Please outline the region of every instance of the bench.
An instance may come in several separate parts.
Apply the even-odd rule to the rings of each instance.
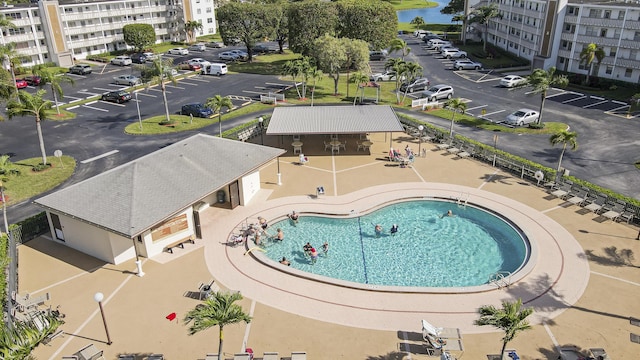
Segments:
[[[194,234],[174,242],[167,246],[165,248],[168,252],[173,254],[173,250],[175,247],[179,247],[183,249],[184,249],[184,243],[191,242],[189,243],[195,244]]]
[[[43,339],[42,343],[46,345],[48,345],[51,341],[60,336],[62,336],[64,335],[64,331],[60,329],[53,333],[48,335]]]

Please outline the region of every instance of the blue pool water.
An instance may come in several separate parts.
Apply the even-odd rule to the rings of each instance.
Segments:
[[[312,216],[301,216],[298,223],[294,224],[288,219],[270,225],[269,230],[273,234],[278,227],[284,231],[285,239],[281,242],[267,242],[264,246],[267,257],[278,262],[283,256],[290,260],[293,268],[319,275],[364,284],[388,286],[434,287],[465,287],[486,284],[490,276],[499,271],[515,272],[523,265],[527,257],[528,247],[520,232],[503,220],[495,215],[469,205],[463,206],[443,201],[422,200],[397,203],[390,205],[363,216],[349,219]],[[315,264],[304,254],[303,247],[309,241],[320,254]],[[374,229],[376,223],[382,225],[384,231],[380,237],[376,237]],[[388,231],[395,222],[399,227],[398,233],[392,236]],[[325,257],[321,249],[325,241],[329,243],[329,251]],[[448,210],[454,211],[455,217],[440,217]]]
[[[453,24],[451,20],[453,15],[443,14],[439,11],[450,2],[447,0],[431,0],[438,3],[437,7],[414,9],[407,10],[397,11],[398,21],[401,22],[409,23],[416,17],[422,17],[427,24]]]

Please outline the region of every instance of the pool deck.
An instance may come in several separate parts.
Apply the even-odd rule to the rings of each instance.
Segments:
[[[181,320],[185,313],[199,303],[185,294],[197,290],[198,283],[214,280],[222,289],[239,290],[245,298],[240,303],[253,317],[252,323],[225,326],[224,357],[230,358],[246,344],[260,357],[264,351],[276,351],[285,358],[293,351],[307,351],[309,359],[429,359],[420,340],[421,318],[437,326],[461,328],[464,350],[451,353],[461,359],[484,359],[500,350],[502,335],[491,328],[473,326],[478,306],[519,298],[536,310],[531,319],[534,328],[518,335],[507,347],[517,349],[521,359],[557,359],[557,346],[575,345],[582,349],[604,347],[612,359],[635,359],[640,345],[629,341],[630,333],[640,334],[640,328],[631,324],[628,317],[640,318],[640,262],[632,257],[640,251],[637,228],[614,222],[549,195],[540,187],[472,159],[462,159],[398,133],[393,137],[392,146],[401,150],[406,146],[427,148],[426,157],[420,157],[406,169],[386,160],[390,143],[387,134],[375,134],[370,154],[352,150],[334,156],[320,148],[322,142],[303,138],[308,164],[298,165],[298,156],[288,153],[280,159],[282,186],[277,185],[276,161],[261,169],[262,189],[249,205],[230,210],[213,206],[203,213],[203,240],[143,262],[145,277],[137,277],[133,260],[115,267],[40,237],[19,248],[20,293],[51,293],[51,304],[66,314],[65,335],[35,349],[37,359],[60,359],[91,343],[104,350],[106,359],[115,359],[119,353],[132,353],[142,357],[151,353],[163,353],[167,359],[203,359],[206,353],[217,353],[218,333],[217,327],[189,337]],[[263,265],[258,250],[245,255],[246,248],[226,246],[225,242],[237,226],[258,216],[274,219],[292,211],[342,213],[361,212],[395,199],[424,196],[463,199],[499,211],[517,223],[535,244],[528,276],[506,288],[461,295],[432,292],[391,293],[337,286],[297,276],[279,264]],[[104,309],[113,344],[107,346],[104,328],[93,294],[99,291],[105,293]],[[324,186],[326,195],[315,196],[316,186]],[[279,143],[279,138],[265,137],[266,145]],[[181,322],[164,318],[173,311]]]

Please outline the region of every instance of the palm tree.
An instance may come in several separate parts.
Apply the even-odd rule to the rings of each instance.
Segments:
[[[233,106],[232,100],[227,97],[223,97],[220,95],[216,95],[213,97],[206,100],[205,106],[210,107],[214,112],[218,114],[219,120],[219,136],[222,137],[222,129],[221,124],[222,120],[222,116],[221,112],[223,107],[225,107],[230,110]]]
[[[411,26],[412,25],[415,25],[416,29],[420,29],[425,23],[424,18],[423,18],[419,16],[416,17],[410,21]]]
[[[458,111],[459,113],[464,114],[467,108],[467,103],[463,102],[461,98],[452,98],[454,99],[450,99],[445,103],[445,107],[448,108],[452,111],[452,116],[450,128],[450,133],[449,135],[452,140],[453,133],[453,130],[455,118],[455,115]]]
[[[10,119],[16,116],[20,116],[31,115],[35,116],[36,126],[40,147],[43,162],[42,163],[43,165],[47,165],[46,153],[41,126],[41,121],[48,119],[48,112],[53,106],[52,102],[43,98],[46,93],[46,90],[39,90],[33,95],[25,91],[20,90],[18,93],[17,99],[10,100],[7,105],[7,114]]]
[[[406,72],[406,62],[399,58],[389,58],[385,64],[385,70],[393,70],[396,74],[395,78],[396,86],[397,91],[400,86],[401,79]],[[400,103],[400,92],[396,91],[397,103]]]
[[[8,176],[19,175],[20,171],[18,167],[10,161],[10,155],[0,155],[0,181],[8,181]]]
[[[533,88],[532,93],[541,95],[541,102],[539,110],[539,117],[537,122],[539,125],[542,121],[542,114],[547,92],[552,86],[566,87],[569,82],[568,78],[564,75],[556,75],[556,67],[550,67],[547,71],[540,69],[535,69],[527,78],[527,84]]]
[[[560,155],[557,169],[557,173],[560,173],[561,164],[565,151],[568,145],[571,147],[571,150],[575,150],[578,148],[577,137],[577,132],[571,132],[566,130],[562,130],[550,136],[550,142],[553,147],[557,144],[562,144],[563,146],[562,151]]]
[[[166,93],[166,85],[167,79],[175,85],[177,82],[173,74],[173,59],[163,59],[160,54],[152,63],[151,67],[144,66],[140,66],[141,72],[143,74],[143,78],[150,78],[147,87],[154,85],[158,85],[161,89],[165,111],[166,123],[171,123],[170,115]]]
[[[592,74],[593,70],[593,62],[595,58],[599,67],[602,61],[605,56],[605,53],[602,47],[598,47],[595,43],[591,43],[584,47],[579,56],[581,65],[582,63],[588,69],[587,76],[585,80],[585,84],[589,84],[590,75]]]
[[[16,80],[15,72],[20,66],[23,56],[17,53],[15,43],[9,43],[0,45],[0,56],[2,63],[4,69],[8,69],[11,75],[12,83],[10,86],[13,94],[17,94],[18,90],[15,82]]]
[[[192,323],[189,329],[189,334],[192,335],[201,331],[212,327],[219,326],[219,348],[218,352],[219,360],[221,360],[223,355],[223,330],[224,326],[238,323],[243,321],[248,324],[253,319],[249,315],[245,313],[240,305],[233,303],[244,298],[239,292],[230,293],[222,292],[217,292],[203,302],[187,313],[184,319],[186,324]]]
[[[290,60],[286,62],[283,66],[282,71],[284,75],[291,76],[295,86],[299,99],[302,99],[302,95],[298,87],[298,82],[296,81],[297,77],[301,75],[301,63],[299,58],[295,60]]]
[[[184,28],[187,34],[189,40],[192,42],[195,40],[195,31],[198,30],[202,30],[203,28],[203,24],[197,21],[193,20],[189,21],[187,21],[184,26]]]
[[[506,348],[508,342],[514,339],[518,332],[531,329],[531,324],[525,319],[534,312],[532,308],[522,308],[522,300],[520,298],[515,302],[502,301],[502,309],[498,309],[492,305],[483,306],[478,310],[480,318],[473,323],[480,326],[489,325],[493,326],[504,331],[505,335],[502,339],[503,343],[500,353],[501,359]]]
[[[493,3],[486,6],[481,6],[476,9],[471,15],[468,21],[471,23],[477,23],[481,25],[484,25],[485,29],[483,33],[483,50],[486,54],[486,49],[488,37],[488,27],[490,20],[495,18],[502,17],[497,4]]]
[[[402,54],[402,60],[410,53],[411,49],[404,40],[403,40],[399,38],[394,38],[391,43],[390,47],[389,48],[389,52],[393,53],[396,52],[401,52]]]
[[[354,100],[354,106],[358,97],[358,90],[362,91],[361,92],[360,102],[362,102],[364,95],[365,84],[369,82],[369,75],[368,77],[365,73],[359,72],[354,72],[350,79],[350,82],[357,84],[356,95],[355,93]]]
[[[405,65],[405,71],[407,78],[405,81],[407,85],[411,83],[419,77],[423,76],[423,67],[418,64],[419,63],[411,62],[407,62]],[[402,103],[403,102],[404,102],[407,95],[407,93],[409,89],[409,87],[407,86],[403,95]]]
[[[53,68],[47,67],[43,65],[36,65],[32,71],[33,74],[41,77],[41,84],[49,84],[54,97],[54,101],[56,109],[58,115],[60,115],[58,100],[58,95],[62,98],[64,97],[64,93],[61,84],[64,83],[68,83],[74,86],[75,81],[61,70],[54,70]]]
[[[311,98],[311,106],[313,106],[314,102],[314,97],[316,85],[317,81],[321,79],[324,75],[324,73],[319,69],[315,66],[314,66],[310,69],[309,73],[310,77],[313,82]]]
[[[459,13],[452,16],[452,22],[461,22],[462,24],[462,30],[460,34],[460,38],[463,42],[465,40],[466,24],[466,18],[464,14],[465,13]],[[463,45],[465,45],[464,42]]]

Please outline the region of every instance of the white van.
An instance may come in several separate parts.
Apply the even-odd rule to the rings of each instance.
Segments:
[[[225,74],[228,72],[227,65],[223,63],[210,63],[212,64],[205,65],[203,69],[202,70],[202,74],[211,75],[215,75],[220,76]]]

